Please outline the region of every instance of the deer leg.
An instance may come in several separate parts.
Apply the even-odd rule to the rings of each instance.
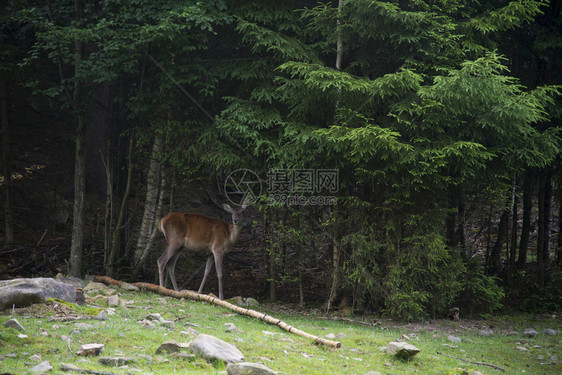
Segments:
[[[224,299],[223,292],[223,282],[222,284],[223,276],[223,267],[222,269],[223,254],[218,252],[214,254],[215,266],[217,274],[219,291],[219,299],[223,300]]]
[[[206,265],[203,278],[198,291],[199,295],[203,290],[204,286],[208,276],[211,270],[213,263],[213,255],[211,254],[208,258],[206,262]]]
[[[167,269],[174,288],[174,290],[178,291],[179,289],[175,277],[175,267],[176,263],[179,258],[180,254],[178,251],[168,262]]]
[[[159,257],[157,261],[159,274],[159,280],[160,286],[165,286],[165,269],[168,265],[170,261],[174,256],[174,255],[178,253],[178,250],[180,246],[168,245],[165,250],[161,257]],[[172,283],[175,283],[175,279],[173,279]],[[176,262],[173,262],[174,267]]]

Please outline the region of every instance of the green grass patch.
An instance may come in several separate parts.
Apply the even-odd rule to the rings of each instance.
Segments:
[[[322,337],[330,333],[341,334],[342,349],[331,349],[249,317],[237,315],[228,310],[199,302],[178,300],[145,292],[128,292],[117,289],[122,303],[106,321],[93,320],[94,316],[104,304],[102,298],[96,301],[101,307],[81,307],[55,301],[18,310],[13,316],[11,310],[4,311],[0,317],[0,367],[3,372],[15,374],[28,373],[31,367],[39,363],[30,357],[39,354],[42,361],[49,361],[54,368],[50,373],[61,374],[61,363],[70,363],[87,370],[117,373],[151,373],[155,374],[188,373],[213,374],[225,370],[224,363],[210,363],[200,358],[190,358],[181,354],[156,354],[156,350],[164,341],[173,340],[185,344],[195,337],[181,332],[191,327],[201,333],[210,334],[235,345],[245,356],[248,362],[260,362],[274,370],[287,374],[363,374],[368,371],[378,371],[384,374],[467,374],[475,370],[488,374],[501,374],[495,369],[462,361],[453,357],[492,364],[504,368],[507,374],[562,374],[562,323],[559,317],[545,316],[537,320],[527,314],[497,317],[482,321],[435,321],[430,323],[398,324],[388,321],[374,327],[332,320],[284,308],[282,312],[278,312],[275,306],[260,306],[255,309],[276,317],[297,328]],[[135,358],[135,362],[123,368],[113,368],[100,364],[97,357],[81,357],[76,354],[82,344],[105,343],[105,352],[101,356],[129,356]],[[407,335],[410,343],[421,349],[421,353],[408,362],[388,355],[382,349],[389,341],[405,340]],[[160,313],[164,318],[175,322],[175,328],[167,328],[156,322],[154,327],[143,327],[139,322],[151,313]],[[3,326],[4,322],[14,317],[26,328],[24,333]],[[523,338],[523,329],[532,327],[539,332],[535,338]],[[480,336],[477,330],[491,325],[495,332],[490,336]],[[225,332],[225,323],[233,323],[239,331]],[[557,336],[549,336],[542,333],[546,327],[558,331]],[[463,342],[455,343],[447,339],[449,335],[460,337]]]

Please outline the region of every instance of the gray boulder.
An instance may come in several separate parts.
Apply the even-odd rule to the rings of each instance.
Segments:
[[[191,352],[200,356],[208,360],[214,360],[218,359],[227,363],[235,363],[244,361],[244,356],[236,347],[228,343],[213,336],[204,334],[200,334],[190,343],[189,348]]]
[[[229,375],[273,375],[278,374],[266,366],[262,364],[245,362],[240,362],[238,363],[228,363],[226,370]]]
[[[543,332],[545,335],[554,336],[557,334],[557,331],[553,329],[545,329]]]
[[[48,361],[44,361],[39,364],[31,368],[30,371],[33,373],[45,373],[54,369]]]
[[[76,291],[74,286],[61,282],[51,278],[28,278],[24,279],[19,279],[0,281],[0,310],[10,308],[14,305],[17,307],[24,307],[36,303],[43,303],[52,298],[56,298],[72,303],[76,302]]]
[[[402,342],[390,342],[387,347],[387,354],[394,355],[406,359],[414,356],[421,351],[420,349],[408,343]]]
[[[524,329],[523,336],[532,338],[533,337],[537,335],[538,333],[535,329],[531,328]]]

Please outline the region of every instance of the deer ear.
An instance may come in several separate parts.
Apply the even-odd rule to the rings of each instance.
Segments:
[[[222,205],[223,209],[226,211],[230,213],[233,213],[233,210],[230,205],[229,205],[225,203],[223,204]]]

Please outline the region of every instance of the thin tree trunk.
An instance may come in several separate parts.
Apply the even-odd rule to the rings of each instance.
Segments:
[[[134,143],[132,135],[129,140],[128,155],[128,166],[126,187],[124,192],[116,225],[112,232],[111,247],[106,268],[106,272],[109,276],[113,276],[115,272],[115,264],[120,252],[121,245],[120,236],[125,218],[132,181],[133,160],[133,145]]]
[[[142,256],[150,236],[151,230],[154,225],[155,220],[159,186],[160,186],[161,152],[162,153],[162,136],[156,133],[154,140],[152,152],[147,179],[147,189],[143,217],[140,230],[138,237],[136,249],[133,255],[133,264],[135,269],[140,269]]]
[[[543,222],[544,226],[543,237],[543,251],[542,249],[544,263],[547,265],[550,263],[551,255],[550,256],[551,248],[551,235],[552,213],[552,200],[553,196],[552,185],[552,167],[549,167],[546,177],[545,181],[544,192],[544,217]]]
[[[511,284],[511,280],[514,273],[516,269],[516,262],[518,223],[518,206],[517,185],[516,181],[514,181],[512,193],[512,224],[511,239],[510,250],[508,260],[508,272],[507,274],[508,284]]]
[[[0,72],[0,107],[2,127],[2,160],[1,160],[3,168],[2,173],[4,177],[3,185],[4,189],[4,210],[3,214],[4,218],[4,225],[5,235],[4,246],[13,243],[13,223],[12,204],[11,200],[12,194],[12,180],[11,157],[9,121],[8,104],[8,94],[6,72]],[[1,43],[3,46],[3,37]]]
[[[77,277],[81,276],[84,231],[85,205],[85,179],[86,175],[85,150],[85,119],[83,114],[78,114],[78,125],[76,131],[76,142],[74,186],[75,191],[73,212],[73,225],[70,255],[70,264],[71,274]]]
[[[528,248],[530,239],[531,225],[532,202],[532,198],[534,190],[534,179],[531,170],[527,170],[525,174],[523,186],[523,209],[522,226],[519,247],[519,251],[517,263],[517,269],[524,270],[526,266]]]
[[[83,48],[81,40],[75,40],[74,78],[75,78],[72,102],[77,116],[76,143],[75,150],[74,200],[73,215],[73,226],[70,253],[70,271],[73,276],[79,277],[81,276],[84,235],[85,203],[86,187],[86,156],[85,151],[86,131],[85,116],[81,107],[82,93],[82,85],[79,79],[81,69]],[[81,23],[82,17],[82,5],[80,0],[75,0],[76,21]]]
[[[342,263],[343,263],[342,259],[341,236],[339,229],[337,226],[338,219],[336,217],[336,227],[334,231],[332,246],[332,281],[330,290],[330,294],[327,303],[327,311],[329,311],[336,301],[340,296],[341,292],[343,275]]]
[[[562,182],[559,181],[558,188],[558,194],[559,198],[558,200],[559,204],[558,223],[559,224],[558,231],[557,247],[556,254],[556,264],[558,267],[562,267]]]
[[[498,227],[498,231],[496,241],[493,246],[491,250],[489,258],[487,262],[488,266],[488,274],[496,274],[500,273],[501,254],[503,246],[506,243],[508,231],[508,225],[510,214],[510,209],[508,205],[506,205],[502,213]]]
[[[149,228],[148,239],[145,244],[145,248],[144,248],[139,261],[139,266],[134,268],[132,274],[134,279],[136,279],[141,269],[141,268],[149,254],[152,247],[158,231],[156,225],[158,220],[153,220],[153,224],[151,228]],[[167,174],[166,169],[162,166],[161,171],[160,191],[155,211],[155,217],[158,218],[162,217],[164,203],[163,203],[166,196],[167,190],[166,188],[168,183],[167,179]]]

